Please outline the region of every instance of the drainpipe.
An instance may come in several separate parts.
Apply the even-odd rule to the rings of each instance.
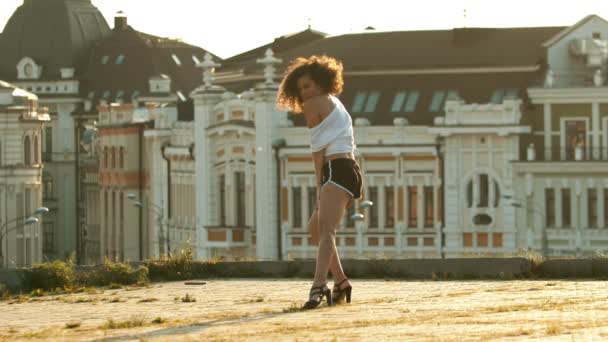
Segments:
[[[169,221],[172,217],[171,207],[171,160],[165,155],[165,151],[169,144],[161,146],[161,151],[163,159],[165,159],[167,167],[167,216],[166,221],[167,219],[167,231],[166,233],[167,249],[166,253],[170,253],[170,226]]]
[[[81,126],[81,122],[77,116],[74,120],[75,120],[74,137],[75,159],[75,176],[74,180],[75,184],[75,220],[76,242],[76,264],[79,265],[82,263],[81,236],[80,221],[80,177],[79,161],[80,159],[80,146],[79,131]]]
[[[143,133],[146,126],[142,126],[138,133],[139,146],[138,147],[138,162],[139,174],[138,193],[138,197],[140,201],[143,199],[144,174],[143,169]],[[139,260],[142,261],[144,260],[143,245],[143,210],[139,210]]]
[[[276,196],[277,200],[277,210],[276,214],[277,218],[277,234],[278,240],[277,247],[277,251],[278,261],[283,260],[282,236],[281,229],[281,175],[280,160],[279,153],[280,149],[286,146],[286,142],[284,138],[279,138],[272,141],[272,147],[274,152],[276,167],[277,192]]]

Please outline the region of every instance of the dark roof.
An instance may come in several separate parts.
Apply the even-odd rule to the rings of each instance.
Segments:
[[[411,125],[432,125],[435,117],[444,115],[443,110],[435,111],[429,109],[436,91],[454,91],[467,103],[489,103],[496,90],[511,90],[526,101],[526,88],[540,80],[546,54],[542,44],[562,31],[564,27],[540,27],[535,28],[473,28],[436,31],[369,32],[324,38],[275,54],[283,60],[276,75],[281,75],[283,69],[294,57],[318,54],[327,54],[343,61],[345,73],[344,93],[339,96],[354,118],[363,117],[368,118],[372,125],[392,125],[395,117],[405,117]],[[351,110],[358,92],[364,93],[379,92],[378,103],[370,113],[356,113]],[[393,102],[398,92],[418,92],[418,100],[413,111],[392,113]],[[241,63],[229,65],[232,70],[244,69],[244,77],[262,76],[263,66],[250,59]],[[250,88],[263,79],[241,78],[234,81],[217,81],[229,90],[239,92]],[[304,125],[303,117],[296,115],[289,115],[297,126]],[[447,70],[456,68],[472,70],[456,73]],[[516,72],[499,69],[508,67],[520,68]],[[383,70],[384,74],[373,74]],[[435,72],[422,72],[431,69]],[[222,67],[220,71],[229,71]],[[488,69],[480,73],[481,68]]]
[[[88,56],[89,49],[94,42],[109,34],[110,30],[104,18],[90,0],[24,0],[23,4],[15,11],[7,23],[0,38],[0,77],[9,80],[15,80],[17,76],[16,65],[25,56],[33,58],[35,62],[43,67],[41,79],[46,80],[60,79],[60,68],[73,67],[78,71]]]
[[[325,38],[327,34],[309,28],[303,31],[278,37],[272,42],[248,51],[236,55],[224,60],[223,65],[224,68],[228,69],[232,66],[237,66],[244,62],[255,62],[255,60],[264,56],[265,51],[269,48],[271,48],[275,54],[287,51],[294,48]]]
[[[347,71],[359,71],[405,69],[454,68],[529,66],[540,64],[545,57],[542,44],[562,31],[565,27],[533,27],[529,28],[459,28],[451,30],[379,32],[374,31],[336,36],[320,39],[283,51],[275,51],[275,55],[283,60],[282,69],[296,57],[324,54],[339,58]],[[228,63],[217,71],[226,72],[242,69],[246,74],[261,73],[263,67],[256,63],[256,59],[252,58],[238,63]],[[257,58],[263,58],[263,52],[259,51]]]
[[[134,94],[141,96],[160,95],[150,93],[149,79],[153,77],[162,79],[168,76],[171,80],[171,93],[181,92],[186,98],[191,91],[202,83],[202,70],[196,67],[196,60],[202,61],[207,50],[175,40],[155,36],[139,32],[129,26],[122,30],[115,28],[109,36],[96,44],[93,49],[85,71],[80,79],[82,83],[81,88],[83,97],[92,97],[95,102],[106,95],[108,100],[114,101],[121,93],[123,100],[130,101]],[[214,59],[221,61],[218,57],[213,55]]]

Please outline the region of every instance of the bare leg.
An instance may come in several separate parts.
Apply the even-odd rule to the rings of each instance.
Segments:
[[[331,272],[334,282],[335,283],[339,283],[345,279],[346,279],[346,276],[341,265],[339,258],[339,254],[336,248],[336,253],[333,254],[330,260],[330,264],[329,269]],[[318,208],[316,208],[314,212],[311,216],[308,222],[308,226],[311,237],[314,244],[318,246],[320,237],[319,224]]]
[[[349,195],[341,189],[331,184],[327,184],[321,188],[320,200],[318,212],[319,218],[319,245],[316,264],[315,276],[313,286],[317,286],[326,283],[327,279],[327,275],[332,257],[336,256],[336,262],[341,269],[335,241],[336,230],[344,214],[347,205],[351,199]]]

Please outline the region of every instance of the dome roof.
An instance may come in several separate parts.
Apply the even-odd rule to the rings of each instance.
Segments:
[[[93,43],[110,34],[110,28],[99,10],[88,0],[24,0],[23,4],[15,11],[7,23],[0,37],[0,78],[14,81],[17,77],[17,63],[26,56],[32,58],[36,64],[42,66],[41,80],[55,80],[61,78],[60,68],[75,68],[77,75],[83,64],[87,62],[89,51]]]

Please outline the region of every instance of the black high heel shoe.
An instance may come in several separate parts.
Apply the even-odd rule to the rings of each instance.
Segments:
[[[349,285],[343,289],[340,287],[343,283],[347,281],[349,279],[345,279],[338,284],[334,284],[334,288],[332,292],[332,302],[336,304],[340,303],[345,299],[346,299],[346,303],[350,303],[351,301],[352,287],[353,286]]]
[[[315,308],[320,305],[324,297],[325,297],[329,306],[333,306],[333,303],[331,294],[331,290],[327,287],[327,283],[319,286],[313,286],[310,291],[309,296],[311,299],[304,304],[303,309],[311,309]]]

